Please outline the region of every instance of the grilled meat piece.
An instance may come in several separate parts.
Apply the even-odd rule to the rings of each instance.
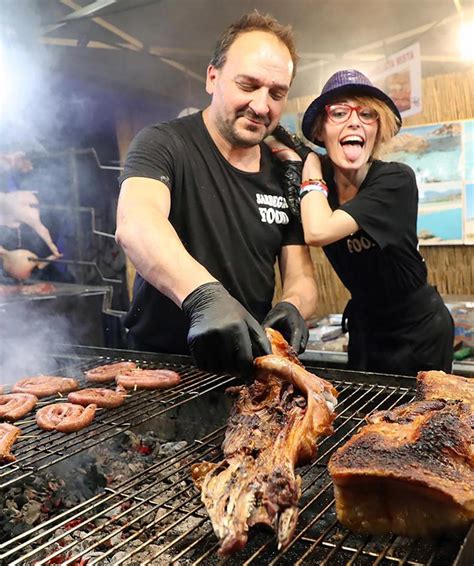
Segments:
[[[75,379],[55,376],[42,375],[40,376],[25,378],[19,381],[13,386],[12,391],[15,393],[29,393],[39,398],[51,396],[60,393],[66,393],[78,389],[79,385]]]
[[[117,390],[120,392],[121,388],[128,389],[132,389],[136,388],[141,389],[147,389],[151,390],[156,389],[164,389],[172,387],[180,383],[180,375],[175,371],[164,369],[147,370],[138,368],[122,372],[116,376],[115,380],[118,386]]]
[[[9,421],[15,421],[23,417],[35,407],[38,401],[37,397],[33,395],[24,393],[19,393],[15,394],[10,394],[0,395],[0,418]]]
[[[23,295],[46,295],[53,294],[57,292],[57,287],[53,283],[47,282],[40,282],[42,283],[37,283],[26,285],[19,285],[19,293]]]
[[[277,532],[279,547],[285,547],[291,540],[297,521],[301,479],[295,472],[295,466],[308,462],[316,455],[318,436],[331,434],[337,392],[329,383],[306,371],[294,356],[291,349],[278,332],[267,329],[274,354],[257,358],[255,362],[255,381],[252,385],[230,388],[237,397],[229,420],[223,445],[224,459],[217,464],[206,462],[192,466],[192,476],[197,487],[201,489],[201,498],[208,512],[220,544],[219,555],[227,555],[243,548],[247,542],[249,528],[258,524],[268,525]]]
[[[48,431],[55,430],[59,432],[68,433],[74,432],[83,429],[91,423],[95,415],[96,405],[91,404],[84,408],[80,405],[69,403],[57,403],[45,406],[38,410],[36,414],[37,425],[44,430]]]
[[[448,374],[442,371],[424,371],[417,374],[417,398],[422,399],[433,399],[460,400],[469,405],[472,412],[474,413],[474,379]]]
[[[127,361],[125,362],[120,362],[98,366],[89,370],[85,372],[86,378],[89,382],[101,383],[105,382],[114,381],[115,377],[122,372],[133,369],[137,367],[134,362]]]
[[[125,401],[125,395],[121,393],[108,389],[102,388],[88,388],[72,392],[68,394],[68,401],[71,403],[78,404],[84,406],[94,404],[98,407],[105,408],[114,408],[122,405]]]
[[[0,423],[0,464],[10,463],[16,460],[15,456],[10,452],[12,446],[21,432],[19,428],[13,425],[5,423]]]
[[[379,411],[368,419],[368,423],[331,457],[328,468],[334,483],[337,515],[340,522],[353,531],[374,534],[393,532],[398,535],[414,537],[435,535],[466,527],[474,518],[474,461],[472,415],[468,407],[460,401],[449,401],[437,399],[413,402],[388,411]]]

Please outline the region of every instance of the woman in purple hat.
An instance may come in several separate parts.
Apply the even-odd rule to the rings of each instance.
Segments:
[[[419,371],[433,369],[451,371],[453,355],[453,321],[437,290],[428,284],[426,265],[418,250],[417,227],[418,191],[414,172],[405,164],[380,161],[376,157],[381,145],[397,133],[401,125],[401,116],[393,101],[357,70],[344,70],[336,73],[328,80],[320,96],[313,101],[305,112],[302,125],[303,134],[312,142],[326,149],[328,155],[320,159],[313,151],[306,157],[298,144],[289,150],[274,140],[270,143],[280,159],[298,161],[305,158],[299,195],[302,220],[306,243],[312,246],[321,246],[339,277],[351,294],[351,298],[345,310],[343,323],[349,331],[349,368],[358,370],[413,375]]]

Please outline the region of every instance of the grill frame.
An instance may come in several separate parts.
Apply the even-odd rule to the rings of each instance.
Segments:
[[[22,440],[20,436],[14,446],[15,462],[0,466],[0,490],[72,456],[148,421],[197,397],[237,381],[236,377],[209,374],[195,368],[190,362],[190,358],[185,356],[165,356],[153,354],[146,355],[140,352],[87,347],[73,347],[72,353],[60,353],[49,356],[61,365],[52,371],[42,370],[44,374],[58,375],[77,378],[81,388],[88,387],[96,388],[107,387],[107,383],[95,383],[87,382],[84,376],[85,371],[98,365],[120,361],[133,361],[145,368],[162,368],[177,370],[182,376],[181,384],[171,389],[159,391],[150,391],[140,390],[132,392],[124,405],[114,409],[97,409],[95,419],[89,427],[80,431],[66,435],[54,431],[50,432],[43,431],[36,425],[33,415],[14,423],[22,429],[22,433],[29,438]],[[56,402],[65,402],[67,396],[61,397],[52,396],[40,399],[37,408]],[[36,452],[41,448],[44,455],[26,456],[27,452]],[[3,389],[5,393],[10,392],[12,386],[8,385]],[[142,410],[144,405],[148,405],[146,411]]]
[[[86,564],[107,564],[109,556],[124,547],[126,554],[112,563],[120,565],[160,539],[160,552],[141,564],[155,564],[160,557],[172,557],[176,564],[218,564],[216,557],[217,543],[198,492],[190,490],[189,465],[211,455],[217,459],[225,428],[224,424],[175,454],[163,459],[114,488],[107,488],[102,492],[0,545],[0,560],[12,565],[34,563],[38,565],[66,556],[61,564],[77,564],[97,546],[103,546],[120,532],[129,532],[126,539],[97,555]],[[298,470],[303,479],[300,517],[295,537],[284,552],[276,551],[274,535],[258,533],[251,537],[248,545],[237,557],[229,560],[228,564],[404,564],[412,566],[448,564],[442,555],[445,541],[438,542],[424,550],[426,558],[417,558],[416,541],[406,543],[399,537],[366,537],[354,535],[339,525],[334,514],[334,500],[326,467],[330,454],[362,424],[364,415],[374,410],[391,408],[413,399],[416,380],[410,377],[363,373],[344,370],[313,367],[307,364],[309,370],[331,381],[340,393],[334,436],[320,440],[317,459],[310,465]],[[184,366],[191,372],[176,389],[159,392],[136,392],[146,401],[151,399],[157,405],[156,412],[146,415],[141,413],[140,422],[125,422],[118,431],[113,423],[94,444],[77,446],[81,438],[87,438],[89,428],[69,436],[41,431],[41,435],[63,436],[75,437],[77,453],[147,421],[193,402],[205,402],[209,394],[220,394],[226,386],[235,382],[235,378],[204,373],[193,367],[188,357],[75,346],[73,358],[70,353],[55,354],[55,360],[69,360],[68,369],[74,368],[78,372],[92,366],[121,359],[136,361],[144,367],[168,367],[182,372]],[[474,525],[468,532],[449,541],[449,563],[458,566],[474,563]],[[187,502],[178,502],[173,509],[174,489],[184,483],[181,493],[189,494]],[[93,520],[97,523],[96,529],[87,531],[86,537],[76,541],[74,537]],[[69,451],[43,463],[42,469],[72,455]],[[97,532],[105,532],[98,542],[87,546],[87,540]],[[149,534],[146,541],[137,546],[131,546],[145,530]],[[138,509],[144,518],[150,515],[144,526],[132,515]],[[0,473],[0,490],[26,476],[17,477],[5,484]],[[55,550],[54,544],[71,536],[73,541]],[[126,405],[114,410],[127,417],[130,405],[127,400]],[[101,525],[97,521],[106,518],[115,509],[124,509]],[[162,473],[175,464],[181,466],[167,476]],[[185,520],[192,524],[186,532],[179,532]],[[65,526],[76,520],[82,521],[66,531]],[[162,516],[153,518],[160,508],[164,510]],[[168,517],[175,518],[170,525],[165,523]],[[152,486],[146,478],[156,478]],[[135,531],[131,530],[136,522],[140,526]],[[40,557],[43,551],[49,552],[46,557]],[[64,533],[57,536],[58,529],[63,529]],[[111,526],[118,532],[109,533]],[[400,548],[406,553],[399,557]],[[119,524],[123,517],[126,525]],[[34,543],[34,549],[26,551]],[[80,549],[85,539],[86,546]],[[71,551],[71,557],[64,554]]]

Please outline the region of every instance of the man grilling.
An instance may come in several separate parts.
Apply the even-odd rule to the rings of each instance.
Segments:
[[[299,224],[289,211],[279,179],[278,167],[263,139],[272,132],[281,117],[295,72],[297,58],[290,28],[281,26],[274,18],[254,12],[244,16],[221,35],[207,70],[206,89],[212,98],[209,106],[201,112],[166,123],[147,127],[138,134],[130,146],[121,181],[116,237],[137,269],[133,303],[124,320],[130,348],[167,353],[191,353],[199,367],[205,370],[249,375],[254,357],[270,353],[270,346],[262,326],[270,326],[281,331],[298,353],[304,350],[308,337],[305,320],[314,312],[317,294],[310,257]],[[282,300],[271,308],[275,282],[274,265],[278,258],[282,282]]]

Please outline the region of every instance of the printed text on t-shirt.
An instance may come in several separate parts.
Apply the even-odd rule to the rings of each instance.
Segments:
[[[348,251],[351,253],[360,253],[371,248],[376,246],[375,242],[371,241],[371,240],[364,236],[354,237],[346,239]]]
[[[288,214],[282,210],[278,210],[289,208],[285,198],[281,196],[256,193],[256,200],[258,205],[268,205],[264,207],[260,206],[258,207],[262,222],[270,224],[276,223],[277,224],[289,224],[289,219]]]

